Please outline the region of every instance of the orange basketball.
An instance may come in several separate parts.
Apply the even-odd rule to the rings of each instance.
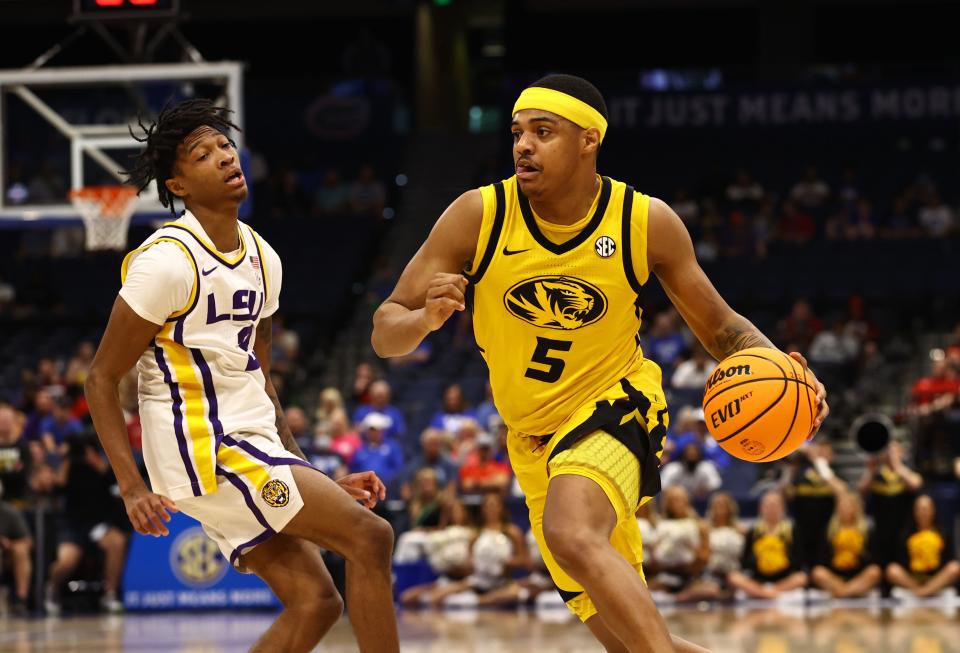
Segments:
[[[704,417],[709,431],[724,450],[737,458],[754,462],[768,462],[785,457],[801,446],[809,434],[816,414],[816,391],[807,373],[797,361],[777,350],[757,347],[743,350],[723,360],[716,368],[706,384],[703,402]]]

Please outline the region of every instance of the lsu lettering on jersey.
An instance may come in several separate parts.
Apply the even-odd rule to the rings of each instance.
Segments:
[[[649,197],[605,176],[589,214],[577,224],[566,226],[544,224],[535,214],[517,184],[515,176],[482,189],[484,214],[476,257],[468,271],[477,343],[487,361],[495,403],[507,426],[521,434],[544,435],[554,433],[570,416],[595,400],[621,380],[641,373],[647,380],[642,391],[662,393],[658,366],[644,359],[639,337],[641,318],[639,295],[648,275],[646,233]],[[569,234],[568,240],[559,244],[546,237],[542,229]]]
[[[242,434],[258,434],[279,445],[273,404],[265,391],[265,378],[253,351],[257,322],[275,311],[280,287],[280,259],[271,247],[244,223],[238,223],[240,248],[227,256],[217,251],[194,216],[187,212],[179,219],[163,226],[124,259],[121,276],[126,283],[128,271],[144,253],[160,248],[162,255],[150,254],[151,265],[182,266],[185,259],[192,274],[189,297],[182,307],[167,316],[161,330],[138,361],[139,395],[144,457],[154,491],[175,500],[215,493],[218,486],[217,473],[235,473],[246,478],[256,491],[268,483],[264,455],[242,440]]]

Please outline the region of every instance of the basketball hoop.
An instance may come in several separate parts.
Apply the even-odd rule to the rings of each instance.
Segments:
[[[127,234],[129,223],[137,202],[137,189],[132,186],[89,186],[70,191],[69,196],[74,206],[81,215],[85,226],[87,250],[125,250],[127,245]]]

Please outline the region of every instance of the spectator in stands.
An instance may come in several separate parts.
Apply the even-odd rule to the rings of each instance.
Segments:
[[[461,424],[468,419],[474,419],[474,414],[466,406],[461,387],[457,384],[452,384],[445,389],[443,394],[442,409],[434,414],[429,426],[444,430],[450,433],[457,433],[460,429]]]
[[[361,425],[363,444],[355,453],[350,463],[350,472],[373,471],[389,487],[399,476],[404,464],[403,452],[399,444],[386,438],[386,433],[391,424],[390,417],[379,413],[370,413]]]
[[[881,568],[871,560],[870,532],[860,499],[857,495],[845,491],[837,496],[836,508],[829,522],[825,538],[821,545],[819,564],[812,568],[811,581],[835,598],[854,598],[863,596],[878,586],[883,576]]]
[[[313,432],[307,420],[306,414],[304,410],[298,406],[291,406],[285,409],[285,416],[288,427],[301,450],[306,451],[312,448]]]
[[[886,578],[895,588],[891,594],[896,598],[906,598],[910,596],[921,598],[931,597],[952,586],[960,579],[960,562],[956,561],[951,528],[944,528],[937,523],[935,505],[929,495],[919,495],[913,504],[913,523],[899,543],[897,560],[886,567]]]
[[[272,336],[271,363],[270,368],[271,374],[286,377],[292,374],[296,366],[299,355],[300,340],[299,335],[295,330],[287,328],[283,316],[275,314],[272,319]]]
[[[674,195],[674,200],[669,204],[681,219],[689,232],[694,235],[698,234],[699,224],[700,208],[696,199],[690,196],[689,192],[683,188],[679,188]]]
[[[55,400],[62,395],[64,389],[64,384],[61,372],[61,366],[59,362],[49,357],[43,357],[38,360],[36,381],[39,387],[47,390]]]
[[[81,562],[85,549],[95,543],[104,553],[104,593],[101,600],[101,607],[108,612],[121,612],[123,607],[117,595],[123,572],[129,527],[121,502],[115,490],[116,481],[105,457],[97,445],[95,435],[85,432],[71,437],[68,442],[68,455],[57,472],[57,483],[62,488],[65,502],[58,530],[57,557],[50,569],[45,598],[45,609],[50,616],[60,613],[59,592],[61,586]]]
[[[365,164],[360,169],[357,180],[352,184],[349,194],[349,202],[351,210],[358,215],[377,217],[382,217],[386,202],[386,191],[383,183],[378,180],[371,164]]]
[[[409,587],[401,593],[399,599],[401,604],[408,607],[431,603],[433,594],[437,589],[466,578],[472,573],[471,545],[476,537],[477,531],[462,503],[455,499],[449,499],[444,503],[441,518],[441,529],[425,534],[417,533],[412,537],[402,537],[398,541],[394,560],[399,563],[412,562],[421,558],[420,548],[424,549],[431,568],[439,577],[437,581]]]
[[[715,364],[699,341],[694,344],[690,358],[680,363],[672,375],[670,383],[672,387],[678,390],[688,390],[700,393],[701,397],[704,387],[712,372]]]
[[[797,544],[795,563],[800,568],[808,569],[818,562],[828,523],[835,510],[835,495],[846,491],[846,486],[836,475],[830,466],[833,459],[833,450],[828,441],[814,441],[807,444],[790,458],[782,480],[784,495],[790,500],[796,528],[794,534]]]
[[[454,438],[450,454],[451,459],[459,466],[462,466],[476,456],[476,444],[478,436],[482,431],[476,421],[470,417],[461,421],[457,429],[454,434]]]
[[[495,460],[493,455],[495,442],[493,436],[485,432],[480,432],[476,439],[476,455],[471,457],[460,469],[460,488],[463,493],[476,493],[497,492],[505,495],[507,489],[512,478],[511,469],[508,464]]]
[[[474,411],[475,416],[481,428],[490,432],[494,432],[499,423],[503,423],[499,418],[499,414],[493,402],[492,388],[488,380],[485,387],[484,399],[477,407]]]
[[[333,439],[327,429],[315,427],[315,434],[308,448],[301,447],[311,464],[329,477],[335,480],[340,479],[348,473],[347,459],[333,447]]]
[[[677,425],[673,436],[669,438],[666,445],[668,454],[671,461],[679,456],[686,446],[692,443],[699,447],[705,459],[713,463],[718,471],[725,469],[730,465],[732,458],[716,441],[709,433],[706,424],[703,410],[698,399],[695,406],[684,406],[677,414]]]
[[[18,413],[8,404],[0,403],[0,483],[4,488],[4,501],[12,504],[17,507],[22,508],[26,502],[29,489],[29,483],[31,460],[28,446],[22,435],[22,426],[19,422]]]
[[[928,236],[936,238],[945,237],[953,231],[955,224],[955,217],[952,209],[943,202],[938,192],[932,190],[918,213],[918,221]]]
[[[338,216],[344,214],[348,208],[349,198],[349,191],[347,187],[342,181],[339,171],[333,167],[326,171],[323,182],[316,192],[314,199],[314,209],[316,214],[323,217]]]
[[[709,227],[704,227],[699,238],[695,241],[695,253],[698,260],[702,262],[709,263],[714,261],[718,258],[720,251],[720,243],[716,229]]]
[[[637,509],[635,514],[641,534],[642,544],[642,568],[646,578],[652,578],[660,571],[656,562],[655,555],[657,539],[657,528],[660,519],[655,501],[651,500],[643,503]]]
[[[405,419],[402,412],[395,406],[391,404],[391,388],[388,382],[384,380],[377,380],[370,384],[369,391],[369,403],[356,407],[353,416],[353,423],[361,423],[367,415],[373,412],[377,412],[388,416],[392,422],[385,436],[402,442],[406,435],[407,429]]]
[[[682,448],[679,459],[665,465],[661,474],[661,481],[664,488],[679,486],[684,488],[689,495],[697,499],[704,499],[721,486],[722,481],[715,465],[710,461],[704,460],[701,447],[698,443],[690,442]]]
[[[765,195],[764,187],[753,178],[747,170],[739,170],[735,180],[726,188],[726,198],[731,210],[741,212],[747,215],[751,215],[756,212]]]
[[[367,362],[362,362],[357,365],[352,386],[352,393],[351,402],[354,407],[358,405],[369,403],[369,388],[375,379],[372,365]]]
[[[739,258],[752,254],[754,250],[753,231],[747,215],[741,211],[734,211],[729,217],[727,227],[723,232],[723,257],[728,258]]]
[[[459,477],[458,469],[456,465],[445,452],[447,438],[446,433],[438,429],[428,428],[421,435],[420,441],[421,445],[420,452],[406,466],[401,476],[401,497],[405,500],[409,500],[413,490],[413,481],[418,472],[423,469],[431,469],[439,487],[445,494],[453,497]]]
[[[769,243],[775,238],[778,223],[773,200],[769,198],[764,198],[752,220],[752,232],[754,247],[754,254],[757,259],[761,260],[767,258]]]
[[[307,198],[301,187],[297,172],[284,164],[272,175],[271,184],[272,214],[275,219],[298,219],[306,216],[308,203]]]
[[[686,588],[700,573],[709,557],[709,545],[706,527],[691,505],[688,493],[682,486],[665,487],[662,497],[662,516],[656,525],[656,543],[652,554],[659,572],[650,582],[651,591],[679,592]]]
[[[556,591],[556,587],[551,578],[532,530],[527,532],[525,539],[529,557],[529,564],[525,571],[529,570],[529,575],[509,583],[505,586],[480,595],[478,601],[478,607],[511,606],[519,604],[535,605],[537,596],[546,592]]]
[[[411,370],[415,371],[426,367],[433,355],[433,345],[429,337],[422,340],[415,349],[406,355],[391,358],[388,362],[390,368],[396,371]]]
[[[810,214],[793,202],[784,202],[780,219],[777,228],[777,235],[778,239],[791,244],[802,245],[807,243],[816,236],[816,224]]]
[[[950,406],[960,392],[960,376],[945,357],[931,361],[931,373],[915,382],[911,390],[911,404],[915,411],[921,414],[926,414]]]
[[[43,433],[42,425],[48,418],[52,417],[54,410],[54,400],[50,393],[46,390],[41,388],[37,390],[33,400],[33,410],[28,412],[23,432],[24,440],[28,442],[40,442]]]
[[[884,568],[896,558],[896,545],[904,525],[910,517],[915,494],[923,485],[923,478],[904,464],[902,446],[899,441],[893,439],[884,451],[877,455],[872,455],[868,458],[862,475],[858,483],[858,491],[867,498],[871,516],[874,522],[873,559]]]
[[[701,577],[676,597],[679,602],[706,600],[723,600],[731,598],[731,591],[727,579],[729,574],[740,570],[741,560],[745,538],[745,530],[738,522],[739,507],[730,493],[718,492],[711,497],[706,516],[710,556]]]
[[[428,467],[423,467],[414,475],[411,495],[408,501],[408,510],[411,528],[418,529],[430,529],[439,527],[441,522],[442,504],[445,494],[435,471]]]
[[[24,616],[27,611],[27,600],[29,596],[32,571],[32,562],[31,553],[33,542],[22,512],[4,499],[4,484],[0,482],[0,563],[10,558],[14,582],[14,590],[10,608],[14,616]],[[4,565],[0,564],[1,573]]]
[[[679,325],[677,312],[671,308],[656,315],[647,339],[645,354],[661,366],[666,374],[670,373],[687,346]]]
[[[790,199],[804,209],[811,212],[816,213],[826,207],[831,194],[829,185],[820,178],[816,167],[811,165],[806,170],[802,179],[793,186],[790,192]]]
[[[881,230],[881,237],[893,239],[912,238],[920,236],[923,232],[918,225],[917,221],[910,211],[910,205],[906,197],[901,195],[895,199],[890,213],[884,225]]]
[[[817,375],[832,380],[834,385],[838,382],[848,385],[852,380],[856,360],[859,353],[860,343],[855,336],[847,331],[846,324],[841,318],[835,318],[832,322],[830,329],[821,330],[812,340],[807,355],[811,364],[818,370]]]
[[[337,410],[331,414],[329,422],[329,434],[332,440],[332,449],[344,457],[348,464],[352,463],[355,454],[361,447],[363,443],[359,433],[351,428],[345,411],[341,410]]]
[[[813,339],[822,329],[822,322],[814,315],[809,302],[801,298],[794,303],[790,313],[778,326],[778,340],[783,343],[793,343],[802,351],[807,351]]]
[[[74,355],[69,361],[64,375],[64,379],[67,385],[82,388],[85,382],[94,357],[95,349],[93,343],[85,341],[79,344]]]
[[[54,402],[53,414],[44,419],[40,426],[41,435],[39,443],[42,449],[42,454],[50,464],[56,465],[64,452],[64,448],[67,438],[81,433],[84,428],[83,424],[72,416],[73,401],[66,397],[62,397]]]
[[[843,236],[848,240],[871,239],[876,237],[878,229],[878,219],[872,202],[866,198],[860,198],[856,203],[852,210],[848,211],[846,223],[843,230]]]
[[[841,207],[845,208],[849,208],[854,206],[861,196],[860,187],[857,178],[857,170],[848,167],[844,169],[842,176],[842,180],[838,187],[836,196]]]
[[[330,421],[333,414],[337,411],[344,411],[345,409],[343,398],[341,393],[336,387],[327,387],[320,392],[318,404],[314,416],[315,428],[330,431]]]
[[[480,527],[476,537],[471,544],[472,573],[465,579],[451,583],[434,591],[430,599],[435,606],[440,606],[451,596],[464,592],[474,592],[472,604],[476,604],[476,596],[507,586],[510,580],[510,572],[514,569],[529,568],[530,563],[529,554],[522,531],[511,522],[502,497],[499,493],[488,493],[484,498],[481,508]]]
[[[734,571],[728,574],[728,581],[732,589],[742,591],[748,598],[763,599],[776,599],[785,593],[804,588],[807,584],[807,576],[797,565],[797,541],[794,536],[793,526],[787,518],[783,496],[777,490],[765,494],[760,501],[760,518],[750,530],[745,543],[742,564],[743,571]]]

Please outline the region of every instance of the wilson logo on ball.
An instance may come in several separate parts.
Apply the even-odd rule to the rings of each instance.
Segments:
[[[751,366],[748,364],[744,365],[731,366],[725,370],[718,367],[708,381],[706,387],[708,391],[716,384],[725,379],[743,375],[751,375]]]

